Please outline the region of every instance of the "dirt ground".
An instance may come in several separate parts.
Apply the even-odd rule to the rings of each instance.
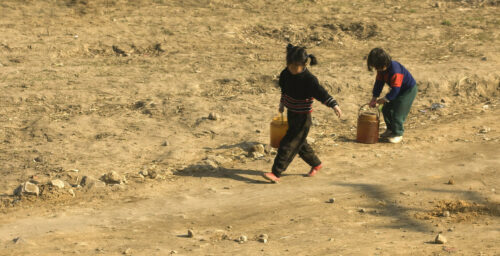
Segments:
[[[1,0],[0,5],[0,221],[0,255],[400,255],[500,255],[500,39],[499,0],[394,1],[366,0],[342,1],[334,0],[252,1],[197,0],[177,1],[163,0]],[[309,69],[338,101],[345,115],[340,121],[331,110],[316,102],[310,139],[324,166],[316,178],[305,178],[308,166],[296,158],[278,185],[266,182],[260,175],[270,170],[276,150],[269,150],[269,122],[277,113],[280,92],[276,86],[278,73],[284,68],[285,47],[288,42],[303,45],[318,58],[319,64]],[[381,46],[411,71],[417,81],[419,93],[407,121],[403,144],[360,144],[355,142],[358,108],[370,99],[375,74],[366,70],[365,57],[371,48]],[[123,184],[87,183],[91,176],[97,179],[112,170],[122,176]],[[38,184],[40,195],[13,195],[16,188],[26,180]],[[62,190],[48,184],[52,180],[61,179],[66,185]],[[251,147],[262,144],[266,150],[260,154],[250,154]],[[448,238],[444,245],[433,242],[438,233]],[[217,113],[217,121],[208,118],[210,112]]]

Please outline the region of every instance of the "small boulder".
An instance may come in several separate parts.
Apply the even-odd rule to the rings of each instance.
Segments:
[[[60,189],[64,188],[65,185],[63,181],[59,179],[54,179],[56,180],[51,180],[50,183],[50,185],[56,187]]]
[[[16,195],[34,195],[38,196],[40,192],[39,188],[37,185],[30,182],[26,182],[22,184],[14,191],[15,196]]]
[[[114,171],[112,171],[108,173],[103,175],[101,179],[107,184],[120,184],[123,182],[123,178],[116,172]]]
[[[435,243],[438,244],[445,244],[447,241],[446,236],[445,238],[442,234],[438,234],[435,239]]]
[[[81,186],[84,187],[89,188],[87,189],[102,188],[106,186],[106,184],[102,181],[97,179],[92,176],[84,176],[81,183]]]
[[[188,229],[187,233],[187,237],[192,238],[194,237],[194,231],[192,229]]]
[[[214,112],[210,112],[212,113],[209,113],[208,118],[209,120],[213,120],[215,121],[220,119],[220,115]]]

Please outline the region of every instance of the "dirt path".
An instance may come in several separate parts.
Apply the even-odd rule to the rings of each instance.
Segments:
[[[426,141],[433,130],[433,141],[421,142],[414,140],[401,145],[378,144],[369,146],[340,141],[338,148],[320,153],[326,167],[317,178],[306,178],[302,176],[305,165],[296,160],[282,183],[277,185],[264,183],[259,175],[271,165],[265,161],[258,161],[250,165],[235,166],[216,175],[206,177],[196,172],[184,175],[178,182],[170,184],[157,184],[92,203],[62,207],[53,212],[34,208],[22,210],[1,220],[0,237],[2,255],[22,255],[35,249],[43,255],[99,254],[119,255],[130,247],[134,255],[164,255],[176,251],[180,255],[425,255],[451,253],[461,255],[496,255],[500,252],[498,246],[499,228],[499,196],[495,190],[499,185],[500,164],[498,143],[462,142],[458,140],[468,133],[476,133],[476,124],[490,125],[493,131],[487,136],[498,139],[500,130],[497,121],[499,109],[481,116],[455,121],[439,127],[412,131],[415,137]],[[438,233],[444,234],[449,242],[443,246],[431,243]],[[435,209],[451,211],[451,217],[437,217]],[[265,244],[257,241],[260,234],[269,234],[269,241]],[[250,241],[242,244],[235,242],[242,235],[246,235]],[[194,229],[195,238],[185,237],[188,229]],[[460,203],[459,199],[470,203],[459,208],[451,207]],[[21,243],[11,243],[15,237],[21,237]],[[441,208],[443,201],[450,203],[448,208]],[[453,185],[446,184],[451,177],[454,181]],[[326,202],[331,198],[335,198],[334,204]],[[443,146],[439,138],[449,143]],[[355,157],[364,161],[350,161]]]

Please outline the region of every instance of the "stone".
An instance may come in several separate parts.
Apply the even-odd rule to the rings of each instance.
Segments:
[[[209,120],[213,120],[215,121],[220,119],[220,118],[219,114],[215,113],[216,112],[211,112],[210,114],[209,112],[208,118]]]
[[[56,187],[60,189],[64,188],[65,185],[63,181],[59,179],[54,179],[56,180],[51,180],[50,183],[50,185]]]
[[[149,175],[149,174],[148,170],[142,170],[138,173],[141,175],[144,177],[150,176]]]
[[[263,243],[267,243],[269,238],[267,234],[261,234],[258,239],[258,241]]]
[[[454,185],[455,184],[454,179],[450,178],[447,184],[450,185]]]
[[[122,177],[116,172],[114,171],[112,171],[108,173],[103,175],[101,179],[106,183],[109,184],[121,184],[123,181]]]
[[[247,236],[243,235],[242,235],[238,238],[238,242],[240,243],[244,243],[248,241],[248,240]]]
[[[158,174],[156,170],[150,170],[148,174],[149,178],[154,179],[156,179],[158,176]]]
[[[483,61],[487,61],[489,59],[486,57],[482,57],[481,60]]]
[[[73,189],[69,189],[68,192],[68,193],[72,195],[72,197],[75,197],[76,195]]]
[[[192,229],[188,229],[187,233],[187,237],[192,238],[194,237],[194,231]]]
[[[91,189],[103,188],[107,185],[102,181],[97,179],[92,176],[84,176],[82,179],[81,186],[86,188]]]
[[[450,217],[450,212],[448,211],[444,211],[442,214],[443,217]]]
[[[263,154],[265,153],[265,149],[264,145],[260,144],[255,144],[257,145],[253,145],[250,149],[250,153],[255,152]]]
[[[315,139],[311,137],[307,137],[307,139],[306,139],[308,144],[314,144],[316,140]]]
[[[39,188],[37,185],[30,182],[26,182],[22,184],[14,191],[15,196],[16,195],[34,195],[38,196],[40,192]]]
[[[132,249],[131,248],[127,248],[123,253],[125,255],[132,255]]]
[[[362,208],[358,211],[361,213],[366,213],[366,209]]]
[[[257,159],[258,158],[264,157],[264,154],[257,152],[251,152],[250,155],[250,157]]]
[[[443,244],[447,243],[447,241],[446,236],[445,238],[442,234],[438,234],[435,239],[435,243],[438,244]]]
[[[485,134],[491,131],[491,128],[484,126],[479,130],[479,133]]]
[[[163,143],[160,145],[165,147],[170,145],[171,144],[167,141],[163,141],[165,142],[161,142]]]
[[[332,205],[335,201],[335,198],[330,198],[328,201],[328,203],[332,203]]]

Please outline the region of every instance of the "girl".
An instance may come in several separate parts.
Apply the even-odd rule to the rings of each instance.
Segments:
[[[296,46],[289,44],[286,49],[287,53],[286,59],[287,67],[280,73],[279,84],[282,93],[279,108],[279,112],[283,113],[286,106],[289,126],[288,130],[281,142],[272,168],[272,172],[264,173],[263,177],[275,183],[279,182],[282,174],[297,154],[308,164],[312,167],[307,176],[312,177],[321,169],[321,162],[315,154],[313,150],[306,140],[311,124],[311,117],[313,98],[334,109],[335,113],[340,119],[342,112],[334,98],[320,85],[317,78],[306,69],[306,64],[309,58],[311,65],[316,65],[318,60],[312,55],[308,55],[305,48]]]
[[[379,104],[384,104],[382,110],[387,129],[380,137],[388,137],[389,142],[394,143],[398,143],[402,141],[404,130],[403,124],[405,121],[417,93],[417,88],[415,80],[407,69],[398,62],[392,60],[390,56],[382,48],[373,48],[369,54],[367,60],[367,67],[370,72],[374,67],[377,71],[376,80],[373,89],[373,96],[369,104],[371,108]],[[382,98],[378,99],[386,82],[392,89]]]

